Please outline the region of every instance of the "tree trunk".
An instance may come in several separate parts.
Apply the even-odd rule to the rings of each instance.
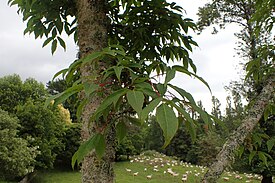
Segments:
[[[272,178],[272,176],[263,175],[263,180],[262,178],[261,183],[273,183]]]
[[[233,161],[234,157],[234,153],[237,149],[244,141],[248,134],[252,132],[254,128],[262,117],[264,110],[266,106],[274,97],[275,80],[275,76],[274,74],[269,77],[265,86],[262,90],[260,94],[256,97],[254,101],[253,106],[249,109],[248,114],[244,120],[243,120],[241,125],[231,134],[224,145],[222,149],[217,156],[214,162],[209,168],[209,169],[202,180],[203,183],[215,183],[220,176],[223,172],[226,167]]]
[[[78,44],[81,58],[86,56],[88,54],[98,51],[107,46],[107,18],[106,13],[107,9],[105,0],[76,0],[77,4],[78,36]],[[106,149],[103,157],[100,161],[96,156],[94,151],[85,157],[82,163],[82,183],[110,183],[114,182],[114,177],[113,164],[115,156],[115,134],[114,125],[108,124],[108,129],[106,133]],[[83,110],[81,118],[82,116],[83,128],[82,126],[81,136],[84,141],[88,139],[96,133],[101,127],[106,125],[104,121],[97,122],[97,127],[94,122],[90,122],[90,117],[100,104],[104,98],[110,91],[104,90],[101,95],[93,96]],[[100,73],[108,66],[102,61],[98,60],[80,67],[81,77],[82,81],[86,83],[100,83],[101,78],[102,78]]]

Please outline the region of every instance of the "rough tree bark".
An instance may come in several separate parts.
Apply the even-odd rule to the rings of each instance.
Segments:
[[[98,51],[107,46],[107,18],[106,13],[107,9],[105,0],[77,0],[77,8],[78,30],[78,44],[80,53],[80,57],[84,57],[88,54]],[[83,159],[82,166],[82,183],[112,183],[114,180],[114,175],[113,166],[115,151],[115,131],[113,125],[108,125],[109,127],[106,134],[106,149],[103,158],[100,160],[96,157],[95,152],[92,152]],[[106,89],[102,95],[94,96],[84,108],[82,115],[83,128],[82,126],[81,136],[84,141],[88,139],[100,129],[104,125],[106,125],[104,121],[97,123],[98,126],[94,123],[89,124],[90,118],[101,102],[103,95],[109,93]],[[97,60],[90,64],[86,64],[80,68],[81,78],[85,83],[100,83],[101,77],[99,73],[107,67],[103,61]]]
[[[257,97],[255,98],[253,106],[249,109],[248,114],[242,122],[242,123],[229,137],[213,163],[209,168],[209,169],[205,175],[202,180],[203,183],[215,183],[220,176],[223,172],[226,167],[233,161],[234,157],[234,153],[237,148],[243,143],[248,134],[252,132],[254,128],[262,117],[266,105],[268,104],[270,100],[274,99],[275,79],[275,75],[273,74],[268,79],[265,86]]]

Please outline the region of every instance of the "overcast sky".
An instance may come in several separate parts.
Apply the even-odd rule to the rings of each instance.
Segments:
[[[72,37],[67,39],[67,51],[65,52],[59,47],[56,53],[52,56],[49,46],[42,48],[43,40],[35,40],[33,36],[23,35],[25,27],[21,17],[17,13],[17,8],[14,6],[10,8],[7,4],[7,0],[0,0],[0,7],[0,77],[15,73],[20,75],[23,80],[29,77],[32,77],[44,83],[48,82],[56,72],[68,66],[76,58],[77,48],[73,42]],[[212,90],[214,96],[218,97],[224,109],[225,105],[225,99],[227,95],[224,88],[229,82],[238,78],[238,73],[239,69],[236,69],[239,63],[234,50],[236,39],[233,34],[237,30],[235,26],[231,26],[226,30],[222,31],[216,35],[210,35],[211,29],[207,30],[200,35],[194,35],[194,39],[199,44],[199,48],[196,48],[191,56],[198,69],[198,75],[202,76],[209,84]],[[210,111],[211,107],[211,95],[207,88],[200,82],[194,79],[189,79],[185,76],[178,75],[174,83],[192,93],[196,101],[202,100],[204,106]],[[176,0],[187,12],[187,17],[197,21],[196,12],[198,7],[203,5],[206,2],[202,0]]]

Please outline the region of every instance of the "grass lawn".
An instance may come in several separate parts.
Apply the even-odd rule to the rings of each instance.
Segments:
[[[206,171],[205,167],[201,167],[179,162],[174,160],[169,157],[158,154],[157,156],[141,156],[133,157],[131,161],[127,161],[115,163],[116,183],[142,183],[146,182],[155,183],[178,183],[182,182],[182,175],[187,173],[188,179],[187,183],[199,183],[202,176]],[[79,171],[51,170],[52,171],[39,172],[36,178],[35,183],[81,183],[81,174]],[[254,175],[248,175],[226,172],[219,181],[219,183],[225,182],[236,183],[242,183],[246,182],[255,183],[261,183]],[[174,177],[171,173],[168,173],[168,168],[171,168],[174,173]],[[147,179],[148,174],[152,176],[151,179]],[[136,176],[133,174],[137,172],[139,173]],[[242,178],[235,178],[238,176]],[[8,183],[6,182],[0,182],[1,183]],[[128,171],[125,170],[128,169]]]

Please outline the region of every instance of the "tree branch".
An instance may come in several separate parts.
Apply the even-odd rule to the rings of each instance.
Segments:
[[[202,180],[203,183],[212,183],[217,182],[217,180],[223,172],[226,167],[233,161],[234,157],[234,153],[237,149],[244,141],[248,134],[252,132],[254,128],[262,117],[264,110],[270,100],[274,99],[275,79],[275,74],[270,76],[260,94],[256,97],[252,106],[248,111],[248,114],[245,119],[243,119],[242,123],[229,137],[213,163],[209,168],[209,169],[205,175]]]

